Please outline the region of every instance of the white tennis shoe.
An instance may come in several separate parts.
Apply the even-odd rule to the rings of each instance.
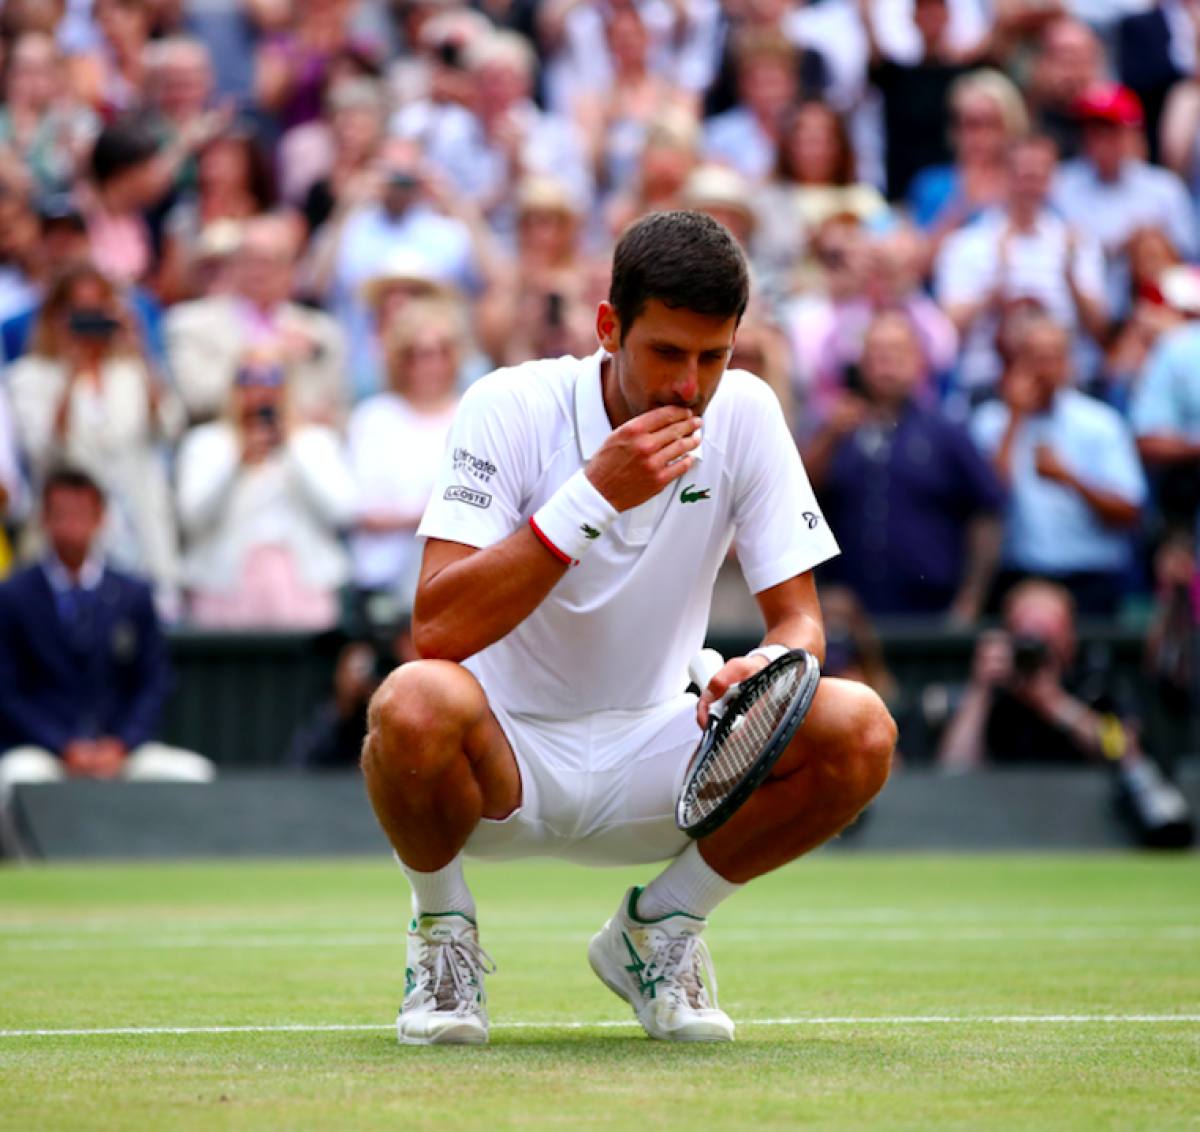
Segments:
[[[462,913],[421,914],[413,922],[408,934],[406,992],[397,1021],[397,1034],[401,1044],[484,1044],[489,1040],[484,975],[496,972],[495,964],[479,944],[477,925]]]
[[[677,911],[657,920],[645,921],[637,917],[637,900],[643,890],[636,886],[628,891],[619,911],[590,942],[588,957],[593,970],[609,989],[631,1004],[640,1023],[651,1038],[676,1041],[731,1041],[734,1037],[734,1023],[716,1004],[716,978],[707,949],[700,936],[708,921]]]

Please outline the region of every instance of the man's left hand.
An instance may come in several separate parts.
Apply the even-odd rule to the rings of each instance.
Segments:
[[[707,726],[711,705],[721,698],[733,685],[745,680],[765,667],[768,662],[767,658],[760,655],[751,657],[738,657],[728,661],[713,677],[707,688],[703,689],[697,708],[697,720],[702,729]]]
[[[97,740],[93,746],[93,758],[90,775],[102,779],[113,779],[120,771],[129,753],[119,739],[108,737]]]

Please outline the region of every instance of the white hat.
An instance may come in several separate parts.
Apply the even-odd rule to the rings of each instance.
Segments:
[[[409,284],[433,297],[452,295],[453,288],[427,259],[410,248],[397,248],[382,267],[364,281],[361,288],[361,294],[365,303],[373,308],[377,306],[383,291],[396,284]]]
[[[1162,273],[1159,280],[1160,290],[1167,305],[1183,313],[1195,315],[1200,314],[1200,268],[1184,265],[1177,265],[1166,268]]]

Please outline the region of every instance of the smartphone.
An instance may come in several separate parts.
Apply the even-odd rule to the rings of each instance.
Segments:
[[[563,326],[564,318],[564,305],[563,296],[559,293],[548,293],[546,300],[546,322],[548,327],[558,329]]]
[[[94,340],[107,340],[112,338],[120,328],[120,322],[103,310],[95,308],[75,308],[70,311],[68,317],[69,331],[77,337]]]
[[[437,50],[437,55],[442,64],[448,68],[457,70],[462,68],[462,55],[461,44],[453,41],[449,41],[439,44]]]

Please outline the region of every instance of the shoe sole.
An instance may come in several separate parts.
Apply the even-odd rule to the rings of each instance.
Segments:
[[[608,959],[604,946],[603,938],[609,927],[608,923],[590,942],[588,950],[589,963],[596,975],[606,987],[631,1006],[640,1025],[651,1038],[657,1040],[681,1042],[729,1042],[734,1040],[734,1036],[723,1031],[704,1033],[694,1033],[678,1032],[671,1033],[657,1032],[646,1023],[638,1009],[638,1004],[615,978],[610,977],[606,970]]]
[[[484,1045],[488,1043],[488,1034],[486,1030],[481,1031],[477,1026],[463,1024],[449,1026],[431,1036],[421,1037],[405,1034],[397,1025],[397,1035],[400,1045]]]

